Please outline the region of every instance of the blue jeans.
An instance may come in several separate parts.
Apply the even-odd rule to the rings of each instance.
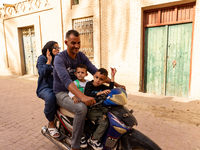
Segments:
[[[38,97],[44,100],[45,102],[45,104],[44,113],[49,122],[53,121],[55,117],[56,109],[56,98],[54,92],[53,94],[53,89],[47,88],[44,89],[38,93]]]
[[[57,105],[64,108],[65,109],[70,111],[74,113],[75,113],[74,119],[73,122],[73,129],[72,136],[71,147],[75,149],[79,149],[80,147],[81,136],[82,136],[84,128],[85,120],[87,113],[87,106],[83,103],[81,102],[75,105],[73,99],[70,98],[67,92],[60,92],[56,94],[57,101]]]

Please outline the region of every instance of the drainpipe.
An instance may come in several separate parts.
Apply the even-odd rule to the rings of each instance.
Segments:
[[[6,67],[9,68],[9,64],[8,57],[7,47],[6,42],[7,44],[6,40],[5,27],[4,22],[4,18],[3,20],[3,25],[4,39],[5,46],[6,54]]]
[[[101,39],[101,0],[99,0],[99,27],[100,35],[99,33],[100,37],[100,69],[102,66],[102,52]]]
[[[63,19],[62,6],[62,0],[60,0],[60,4],[61,16],[61,24],[62,38],[62,47],[64,51],[64,35],[63,31],[64,33],[63,28]]]

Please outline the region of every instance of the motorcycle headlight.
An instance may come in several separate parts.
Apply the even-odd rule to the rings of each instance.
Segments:
[[[114,129],[121,134],[123,134],[127,132],[127,130],[126,129],[115,126],[113,126]]]

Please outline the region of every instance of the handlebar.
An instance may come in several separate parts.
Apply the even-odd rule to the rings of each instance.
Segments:
[[[91,107],[98,105],[104,102],[105,99],[106,101],[107,95],[106,94],[103,94],[99,95],[95,97],[94,98],[96,102],[96,103],[90,106]]]

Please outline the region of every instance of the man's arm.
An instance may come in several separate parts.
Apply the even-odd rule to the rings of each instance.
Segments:
[[[83,102],[88,106],[95,104],[96,102],[93,97],[89,97],[82,93],[76,86],[73,82],[68,86],[68,90],[71,92],[80,99],[81,99],[82,103]]]
[[[67,69],[68,66],[66,66],[64,61],[62,57],[63,56],[56,55],[54,61],[54,68],[58,76],[62,83],[65,87],[67,90],[68,88],[68,86],[74,81],[72,81]]]
[[[71,79],[71,78],[66,68],[65,64],[62,59],[62,58],[57,55],[58,56],[55,56],[54,64],[54,68],[58,75],[58,76],[60,79],[62,83],[65,87],[67,89],[76,96],[83,102],[88,106],[93,104],[96,103],[94,99],[95,98],[89,97],[87,96],[82,93],[76,86]]]
[[[80,55],[79,55],[83,61],[83,64],[87,66],[88,72],[90,72],[93,76],[98,69],[92,64],[92,63],[84,53],[80,52],[79,51]]]

